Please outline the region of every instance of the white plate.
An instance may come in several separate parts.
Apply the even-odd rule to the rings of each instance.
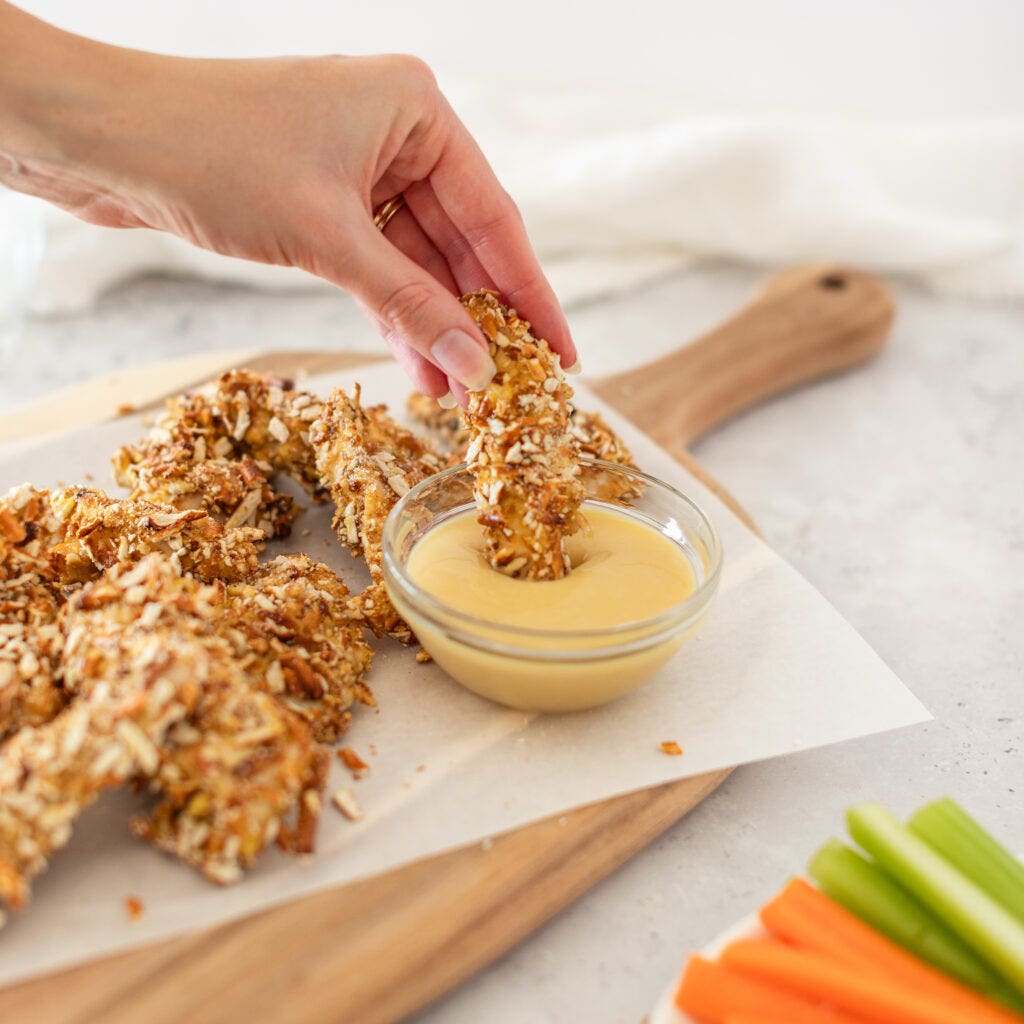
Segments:
[[[756,911],[726,929],[699,951],[702,956],[709,959],[717,958],[726,945],[741,938],[752,938],[763,937],[767,934],[761,925]],[[649,1024],[700,1024],[693,1017],[680,1011],[674,1004],[674,997],[682,970],[682,966],[662,993],[649,1017]]]

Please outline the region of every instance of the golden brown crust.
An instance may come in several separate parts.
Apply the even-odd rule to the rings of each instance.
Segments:
[[[276,490],[269,481],[277,470],[292,475],[317,497],[321,489],[309,440],[309,426],[319,413],[320,403],[312,394],[291,388],[287,381],[264,377],[245,370],[230,371],[201,389],[169,399],[165,415],[148,438],[138,445],[121,447],[112,458],[117,481],[131,491],[131,496],[169,504],[181,509],[204,508],[228,526],[255,526],[270,536],[287,536],[299,510],[291,498]]]
[[[263,532],[252,527],[232,528],[224,526],[202,509],[183,510],[143,500],[115,500],[94,488],[68,488],[51,495],[54,513],[62,528],[63,540],[50,551],[50,561],[57,578],[65,586],[88,581],[112,566],[132,564],[153,551],[165,554],[178,569],[204,580],[241,580],[257,570],[259,552],[263,545]]]
[[[40,725],[52,719],[67,703],[60,664],[61,638],[56,618],[67,594],[115,566],[127,567],[153,552],[163,553],[179,569],[205,580],[239,580],[256,572],[263,533],[254,529],[227,529],[199,509],[184,512],[142,501],[117,501],[92,488],[69,488],[53,493],[23,485],[0,499],[0,741],[28,725]]]
[[[76,594],[63,618],[63,671],[79,699],[47,724],[23,727],[0,751],[0,901],[16,909],[28,899],[30,879],[44,869],[50,856],[69,840],[74,819],[106,789],[122,784],[138,774],[151,775],[159,765],[159,749],[172,725],[183,720],[217,667],[204,645],[217,596],[213,589],[174,579],[178,590],[173,596],[161,594],[161,603],[153,605],[145,564],[113,581],[105,580]],[[105,617],[97,616],[93,596],[112,593],[115,602],[106,601]]]
[[[57,620],[59,606],[51,588],[32,574],[25,574],[12,580],[0,580],[0,742],[27,725],[39,725],[49,721],[64,707],[66,700],[58,669],[61,641]]]
[[[215,382],[192,394],[179,396],[168,403],[168,414],[171,419],[200,431],[232,439],[239,454],[245,454],[299,480],[313,495],[321,490],[314,453],[309,443],[309,425],[319,416],[321,401],[311,393],[293,388],[291,382],[242,369],[226,372]]]
[[[580,479],[578,442],[569,431],[571,388],[566,383],[557,358],[544,341],[531,335],[529,323],[501,304],[495,292],[484,290],[465,296],[462,301],[483,331],[498,372],[484,389],[470,393],[466,417],[471,437],[465,460],[475,479],[474,491],[485,535],[486,554],[492,566],[507,575],[538,580],[561,578],[570,570],[563,540],[581,526],[582,483]]]
[[[235,881],[271,841],[295,850],[311,848],[327,763],[327,751],[317,744],[304,721],[269,694],[255,689],[232,645],[218,633],[225,597],[223,585],[203,586],[193,579],[179,576],[167,559],[153,554],[128,570],[115,570],[71,597],[64,615],[67,640],[65,679],[69,690],[85,701],[96,700],[113,684],[137,688],[136,674],[146,680],[166,662],[189,665],[194,698],[186,702],[185,713],[166,728],[138,773],[161,798],[150,817],[132,822],[133,831],[202,871],[220,884]]]
[[[309,724],[317,741],[332,742],[348,727],[353,703],[374,705],[372,694],[362,677],[369,668],[374,653],[364,639],[362,622],[350,612],[348,589],[328,567],[303,555],[282,556],[263,566],[245,582],[231,584],[227,589],[227,601],[219,622],[219,631],[232,646],[252,684],[267,691]]]
[[[611,428],[598,413],[574,409],[570,421],[570,431],[578,442],[581,456],[599,460],[638,470],[629,447]],[[588,465],[581,467],[587,496],[613,501],[625,501],[637,497],[639,493],[636,485],[609,471]]]
[[[578,442],[581,457],[596,459],[638,470],[629,448],[597,412],[589,412],[573,407],[571,411],[569,429]],[[437,440],[440,446],[457,460],[463,460],[469,445],[469,429],[460,408],[444,409],[434,400],[413,392],[407,400],[407,409],[412,417]],[[624,500],[636,496],[635,486],[624,482],[607,471],[587,465],[581,465],[581,473],[586,486],[587,495],[608,500]]]
[[[14,489],[0,500],[0,742],[24,726],[40,725],[52,719],[67,703],[57,667],[62,644],[57,621],[59,599],[48,557],[49,548],[60,535],[61,526],[52,513],[48,493],[26,485]]]
[[[287,537],[300,510],[293,500],[275,489],[269,481],[272,467],[257,462],[249,455],[225,457],[214,453],[223,449],[232,450],[226,438],[211,442],[182,424],[172,424],[156,439],[145,440],[138,445],[121,447],[113,456],[114,475],[118,483],[129,490],[130,498],[169,505],[180,510],[201,509],[230,527],[242,526],[260,529],[269,537]]]
[[[363,408],[358,384],[350,397],[338,388],[322,406],[321,418],[314,423],[310,435],[322,481],[328,486],[336,508],[333,526],[354,557],[364,558],[373,583],[351,603],[377,636],[391,636],[405,643],[415,642],[412,632],[394,608],[384,588],[382,538],[384,523],[390,510],[410,488],[444,467],[445,460],[430,443],[398,425],[381,406]]]

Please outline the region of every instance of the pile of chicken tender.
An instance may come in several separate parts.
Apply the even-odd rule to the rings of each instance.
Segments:
[[[222,884],[235,883],[271,844],[294,854],[313,851],[332,751],[359,708],[376,704],[368,680],[376,643],[416,644],[416,638],[393,606],[384,587],[382,533],[388,513],[413,486],[464,460],[474,475],[482,551],[496,571],[530,580],[555,579],[570,570],[563,540],[582,525],[584,492],[623,491],[608,471],[580,462],[581,456],[632,466],[630,451],[599,416],[575,410],[556,355],[494,292],[483,291],[464,297],[499,370],[491,384],[470,396],[468,410],[442,410],[435,401],[412,395],[407,411],[423,433],[400,426],[384,406],[364,407],[358,384],[322,399],[287,382],[239,369],[171,400],[146,439],[113,453],[114,478],[127,494],[119,498],[85,485],[45,491],[24,483],[0,498],[0,908],[19,910],[29,901],[32,880],[69,840],[76,818],[106,790],[130,784],[148,795],[146,812],[127,823],[132,833]],[[268,557],[273,541],[289,535],[302,508],[277,486],[286,475],[303,486],[313,502],[333,501],[337,539],[369,572],[370,584],[353,594],[333,570],[303,554]]]

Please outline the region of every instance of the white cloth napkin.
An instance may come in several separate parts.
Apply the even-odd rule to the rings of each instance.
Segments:
[[[1024,118],[952,122],[896,122],[774,117],[678,117],[667,98],[653,103],[649,97],[502,94],[470,84],[456,83],[446,89],[521,209],[544,267],[566,305],[621,291],[700,259],[731,259],[767,265],[834,259],[881,272],[908,275],[937,291],[987,298],[1024,298]],[[256,265],[198,251],[175,238],[153,232],[101,230],[54,211],[47,213],[47,245],[29,302],[32,311],[45,314],[85,309],[103,290],[142,272],[181,273],[263,287],[310,287],[311,279],[297,271]]]

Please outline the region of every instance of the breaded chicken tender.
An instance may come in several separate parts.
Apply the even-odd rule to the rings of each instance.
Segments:
[[[113,456],[114,475],[118,483],[129,490],[131,498],[169,505],[179,510],[203,510],[228,527],[257,527],[269,537],[287,537],[300,510],[293,500],[273,487],[269,479],[273,471],[268,464],[258,462],[247,454],[235,455],[233,445],[223,436],[211,439],[180,423],[172,423],[138,445],[121,447]],[[216,454],[224,450],[228,456]]]
[[[219,665],[207,648],[211,622],[220,598],[219,590],[180,580],[165,562],[164,589],[176,587],[176,594],[158,593],[149,578],[154,568],[144,564],[112,580],[78,592],[62,622],[66,646],[62,667],[79,698],[47,724],[24,727],[0,749],[0,901],[15,909],[27,902],[30,879],[44,869],[51,855],[69,841],[74,820],[104,791],[140,775],[152,775],[160,765],[160,751],[169,729],[193,711],[200,692],[218,672]],[[95,596],[109,596],[96,607]]]
[[[60,526],[50,506],[48,493],[26,485],[13,490],[0,500],[0,742],[27,725],[40,725],[52,719],[65,705],[66,699],[59,675],[58,664],[62,643],[57,618],[60,603],[48,557],[49,548],[60,535]]]
[[[274,488],[270,480],[276,471],[294,476],[316,497],[322,491],[308,437],[310,423],[319,414],[320,402],[312,394],[292,389],[288,382],[242,370],[230,371],[201,389],[169,399],[165,414],[146,440],[135,446],[124,446],[112,458],[117,481],[130,490],[132,497],[170,504],[180,509],[204,508],[228,526],[255,526],[271,537],[287,536],[300,510],[291,498]]]
[[[321,401],[311,393],[294,389],[291,382],[242,369],[226,372],[217,380],[190,394],[169,399],[167,418],[209,438],[227,438],[234,444],[236,454],[245,454],[301,481],[311,493],[319,492],[321,486],[308,436],[310,425],[319,416]]]
[[[152,554],[130,569],[113,571],[72,596],[62,616],[67,645],[64,660],[65,683],[77,704],[95,702],[113,686],[138,689],[134,674],[140,673],[145,682],[163,672],[163,665],[190,665],[192,689],[183,713],[154,739],[137,773],[160,798],[150,818],[133,820],[132,831],[201,870],[209,878],[220,883],[234,882],[268,844],[276,840],[287,850],[311,850],[329,753],[315,741],[305,721],[269,694],[254,688],[233,646],[218,633],[225,597],[223,585],[206,586],[178,573],[167,558]],[[145,705],[146,691],[141,691],[138,702]]]
[[[327,567],[303,555],[282,556],[260,567],[247,581],[228,585],[226,606],[219,619],[219,631],[233,647],[248,677],[309,723],[317,740],[331,743],[348,727],[354,702],[374,706],[373,695],[362,678],[372,662],[373,651],[364,639],[362,622],[349,608],[349,591],[343,582]]]
[[[458,407],[451,409],[442,408],[435,400],[413,392],[407,400],[407,410],[455,461],[464,461],[471,437],[463,412]],[[599,414],[572,407],[569,429],[578,442],[581,457],[604,461],[629,468],[638,469],[629,448]],[[636,487],[600,467],[583,464],[581,470],[587,496],[612,500],[624,500],[637,496]]]
[[[61,527],[63,539],[50,550],[50,561],[58,580],[66,586],[94,579],[108,568],[137,562],[148,553],[164,553],[178,569],[204,580],[239,581],[256,571],[263,542],[263,532],[252,527],[232,528],[224,526],[202,509],[177,510],[173,507],[142,500],[116,500],[98,490],[86,488],[68,488],[51,495],[53,512]]]
[[[484,290],[463,297],[463,304],[481,327],[497,369],[494,379],[482,390],[470,393],[466,417],[471,436],[465,460],[474,477],[474,492],[485,537],[485,554],[493,568],[507,575],[535,580],[559,579],[571,569],[563,541],[583,524],[580,508],[584,492],[579,469],[579,443],[569,430],[571,389],[565,380],[557,358],[545,341],[532,336],[529,324],[500,303],[495,292]]]
[[[415,485],[445,467],[445,460],[430,442],[397,425],[382,406],[363,408],[359,388],[356,384],[351,397],[338,388],[322,406],[321,418],[314,423],[310,435],[322,481],[328,486],[335,505],[334,528],[353,556],[365,559],[373,583],[353,603],[376,635],[393,637],[406,644],[416,641],[410,629],[394,608],[384,588],[382,538],[384,522],[397,501]]]

